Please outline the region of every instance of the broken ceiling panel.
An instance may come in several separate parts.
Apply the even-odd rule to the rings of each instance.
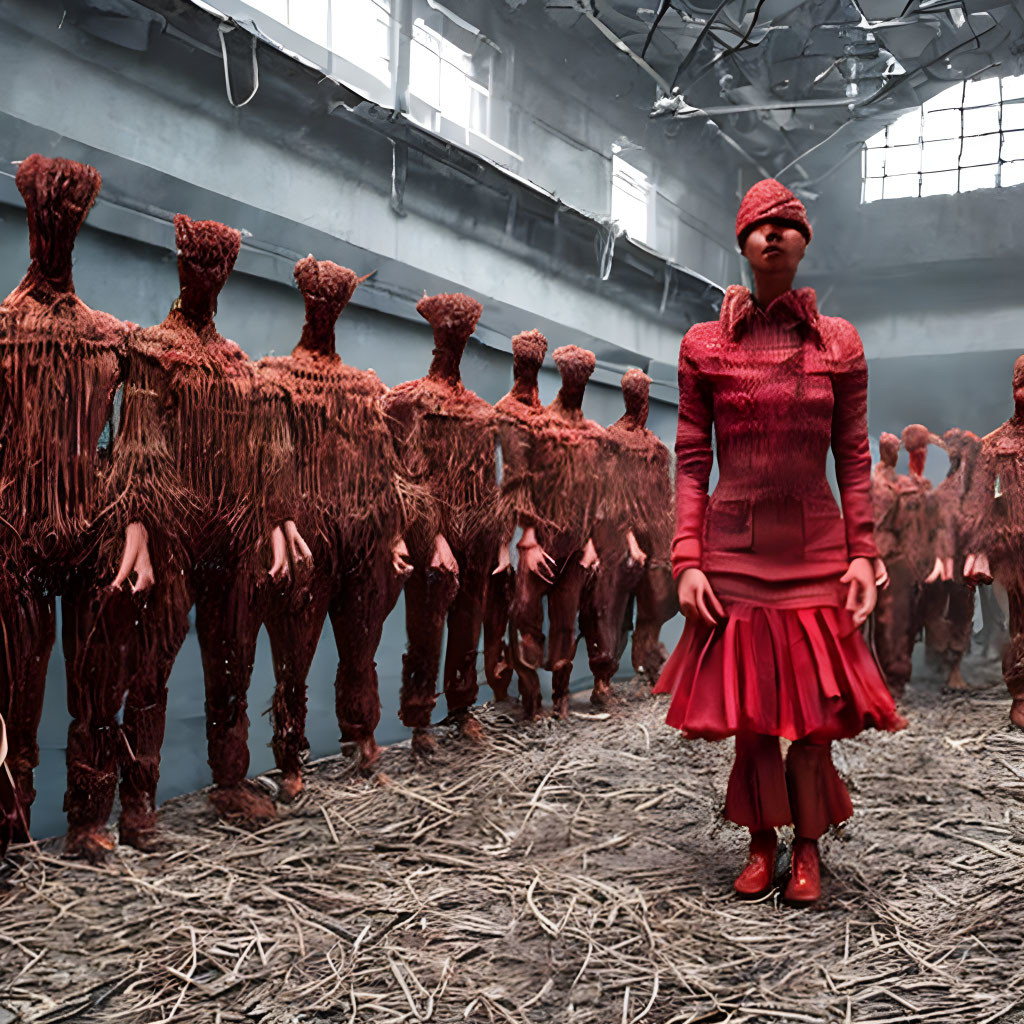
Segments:
[[[650,116],[667,119],[710,119],[759,169],[782,174],[793,188],[819,180],[838,159],[908,108],[918,105],[950,84],[974,77],[1020,74],[1024,69],[1024,0],[726,0],[575,0],[575,8],[588,16],[576,23],[575,31],[585,31],[596,15],[609,32],[649,65],[652,78],[661,86]],[[574,2],[558,0],[562,15]]]

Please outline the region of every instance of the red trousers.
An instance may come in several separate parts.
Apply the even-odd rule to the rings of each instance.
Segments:
[[[284,594],[267,601],[266,624],[271,644],[276,682],[272,706],[274,731],[272,746],[277,767],[285,774],[297,772],[308,745],[305,732],[307,704],[307,677],[326,618],[330,616],[339,660],[335,680],[335,708],[342,742],[352,742],[372,737],[381,715],[375,657],[385,622],[401,591],[403,580],[394,570],[390,550],[381,545],[361,553],[362,558],[353,553],[332,568],[327,553],[315,552],[311,575]]]
[[[579,618],[581,631],[587,645],[589,666],[595,682],[610,682],[618,670],[622,647],[621,642],[623,623],[630,596],[642,580],[644,567],[630,561],[628,547],[623,534],[609,529],[595,529],[594,538],[599,560],[598,568],[588,576],[582,593]]]
[[[947,679],[960,664],[964,655],[970,646],[975,608],[975,590],[960,582],[950,580],[926,584],[924,602],[925,638],[929,655]]]
[[[26,576],[11,582],[0,594],[0,634],[4,638],[0,647],[0,713],[5,718],[9,748],[6,762],[13,780],[14,792],[9,795],[12,803],[0,824],[0,846],[5,850],[8,841],[27,841],[31,806],[35,798],[34,771],[40,761],[37,737],[42,711],[47,666],[55,639],[55,599],[41,586],[34,586]]]
[[[461,715],[476,703],[478,692],[476,665],[489,578],[497,545],[492,538],[481,538],[465,548],[453,549],[460,571],[456,582],[449,573],[429,568],[429,554],[413,552],[414,569],[405,583],[407,651],[403,658],[402,683],[400,695],[400,718],[407,727],[421,729],[429,727],[436,702],[437,681],[445,623],[448,629],[443,678],[443,684],[449,715]]]
[[[73,719],[68,740],[68,788],[64,804],[71,827],[101,827],[110,815],[120,765],[121,830],[141,830],[155,827],[156,793],[166,718],[167,680],[189,629],[189,610],[195,604],[197,636],[204,670],[207,747],[214,785],[229,788],[245,779],[249,768],[247,695],[268,588],[232,551],[217,550],[183,574],[166,562],[153,590],[141,600],[122,591],[108,599],[93,599],[82,606],[88,613],[65,617],[65,651],[69,649],[68,632],[72,630],[80,647],[79,666],[69,657],[68,702]],[[123,723],[117,728],[116,717],[123,704]],[[121,668],[111,671],[116,650]]]
[[[925,623],[927,609],[924,598],[927,588],[920,583],[916,574],[908,562],[902,559],[894,559],[887,564],[890,577],[890,587],[879,590],[874,616],[874,638],[878,659],[890,691],[896,697],[901,696],[911,676],[913,650],[917,637]]]
[[[547,583],[534,573],[518,572],[512,611],[513,631],[512,658],[517,677],[524,714],[529,718],[535,717],[540,710],[541,698],[538,669],[544,661],[544,596],[548,597],[548,653],[546,663],[552,673],[552,696],[556,708],[567,701],[572,667],[577,641],[576,626],[581,597],[588,573],[580,564],[582,549],[567,554],[546,548],[556,560],[553,582]]]
[[[1010,637],[1002,656],[1002,667],[1004,680],[1010,695],[1014,701],[1024,700],[1024,582],[1019,578],[1006,584],[1008,599],[1008,626]]]
[[[509,636],[509,621],[515,586],[515,572],[511,567],[496,576],[492,575],[488,578],[483,628],[485,677],[493,692],[495,701],[506,701],[513,672]]]
[[[727,819],[755,831],[793,824],[798,837],[817,840],[832,825],[840,824],[852,815],[853,809],[847,789],[832,763],[830,742],[807,737],[792,743],[787,753],[784,767],[778,737],[744,733],[736,735],[736,755],[728,785],[724,814]]]
[[[649,558],[644,568],[643,575],[635,591],[636,619],[632,640],[632,665],[636,672],[645,671],[650,684],[656,683],[669,654],[659,639],[661,627],[679,612],[677,593],[669,562],[653,561]]]

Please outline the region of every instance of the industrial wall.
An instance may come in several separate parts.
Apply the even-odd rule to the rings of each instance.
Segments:
[[[811,207],[816,233],[803,267],[803,280],[816,286],[825,312],[850,318],[861,332],[870,366],[869,421],[874,442],[881,430],[898,431],[909,422],[922,422],[938,432],[957,425],[985,435],[1013,413],[1011,378],[1014,359],[1023,352],[1024,294],[1020,284],[1024,253],[1024,186],[980,190],[957,195],[883,200],[861,205],[860,161],[854,157],[829,181],[827,190]]]
[[[413,308],[423,291],[466,290],[484,302],[485,316],[464,360],[465,383],[492,402],[510,386],[509,337],[518,330],[539,326],[556,345],[574,342],[596,350],[600,362],[584,406],[589,416],[608,424],[623,411],[617,381],[626,366],[640,365],[656,376],[650,424],[670,443],[674,427],[674,368],[679,336],[692,321],[712,315],[720,290],[710,283],[729,265],[728,181],[734,174],[708,173],[707,184],[675,189],[678,202],[691,204],[722,242],[681,232],[673,260],[620,239],[606,280],[599,274],[596,247],[607,229],[549,194],[403,126],[374,126],[375,113],[348,116],[352,95],[260,43],[261,93],[241,111],[227,105],[215,20],[182,0],[146,5],[167,14],[164,31],[154,30],[144,51],[102,41],[84,29],[86,7],[134,10],[131,0],[102,4],[0,1],[0,293],[13,289],[28,263],[24,213],[13,182],[13,162],[35,151],[87,161],[101,169],[105,185],[76,247],[75,285],[86,303],[145,326],[162,320],[178,290],[170,215],[178,210],[246,229],[238,266],[221,297],[217,325],[253,357],[290,351],[299,337],[304,308],[290,276],[294,261],[309,252],[376,275],[358,291],[340,326],[337,346],[346,362],[375,369],[388,385],[422,374],[429,363],[430,333]],[[194,632],[173,671],[160,798],[206,785],[202,679]],[[60,641],[49,668],[34,828],[40,836],[63,831],[64,746],[67,726]],[[321,644],[310,675],[309,733],[315,757],[338,750],[332,688],[336,664],[329,635]],[[384,713],[377,739],[387,743],[405,736],[396,715],[404,627],[401,602],[387,623],[378,657]],[[268,643],[262,634],[250,696],[252,766],[256,772],[270,767],[268,708],[273,682]],[[393,130],[409,149],[401,203],[392,192]],[[545,121],[568,132],[573,111],[550,102]],[[554,397],[558,376],[551,371],[540,381],[544,401]],[[578,659],[576,686],[587,682],[584,658]],[[588,132],[598,137],[598,113],[590,111]],[[693,151],[686,166],[696,175],[702,157]],[[608,122],[601,131],[610,140],[621,130]],[[679,623],[664,630],[670,644],[679,633]]]

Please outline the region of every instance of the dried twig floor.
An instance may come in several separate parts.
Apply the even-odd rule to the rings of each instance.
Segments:
[[[253,832],[219,823],[201,793],[170,802],[162,815],[174,852],[145,856],[123,849],[102,869],[64,860],[57,841],[15,854],[0,912],[0,1020],[201,1024],[400,1021],[625,1024],[712,1021],[868,1022],[1000,1022],[1024,1020],[1024,736],[1006,726],[1007,699],[995,669],[971,667],[974,690],[958,696],[918,687],[907,704],[912,728],[897,736],[871,734],[840,745],[836,761],[850,780],[858,813],[841,834],[823,842],[828,871],[821,905],[803,912],[779,905],[777,890],[757,904],[733,900],[729,885],[743,858],[743,834],[718,818],[732,745],[683,742],[663,724],[664,702],[634,698],[601,720],[576,714],[569,722],[522,727],[508,706],[484,710],[487,745],[473,749],[452,737],[428,770],[413,765],[407,748],[385,752],[383,785],[353,778],[344,761],[327,760],[310,767],[307,793],[274,824]]]

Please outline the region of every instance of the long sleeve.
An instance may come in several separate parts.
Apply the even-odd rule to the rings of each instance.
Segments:
[[[440,531],[440,512],[437,499],[433,491],[429,464],[420,442],[419,418],[423,415],[407,385],[401,385],[386,392],[380,399],[380,406],[390,432],[398,462],[397,476],[404,483],[402,487],[406,542],[414,556],[422,558],[429,554],[436,534]]]
[[[688,354],[688,336],[682,341],[679,363],[679,411],[676,444],[676,528],[672,546],[672,574],[676,579],[688,568],[699,568],[701,564],[705,513],[708,500],[708,486],[712,461],[711,434],[713,418],[713,406],[708,386]]]
[[[250,485],[256,490],[251,499],[266,530],[279,526],[286,520],[296,518],[299,501],[298,470],[292,438],[290,398],[282,386],[266,379],[265,375],[254,369],[253,422],[249,436],[251,448],[251,464],[255,469]]]
[[[854,329],[849,326],[856,350],[833,375],[834,401],[831,440],[843,514],[849,560],[859,557],[876,558],[878,553],[875,542],[870,488],[871,462],[867,425],[867,368],[861,343]]]
[[[149,351],[145,342],[132,337],[128,348],[119,429],[112,448],[110,473],[108,479],[109,503],[118,534],[131,522],[140,522],[151,535],[173,533],[190,501],[189,492],[181,480],[165,427],[164,401],[169,387],[156,355]]]

